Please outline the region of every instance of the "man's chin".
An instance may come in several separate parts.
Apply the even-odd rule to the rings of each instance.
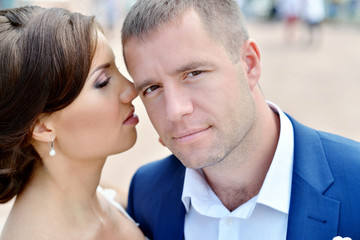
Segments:
[[[183,154],[178,154],[180,155],[175,154],[185,167],[193,169],[200,169],[213,166],[219,162],[216,160],[212,160],[207,156],[202,157],[198,156],[197,157],[191,156],[186,156]]]

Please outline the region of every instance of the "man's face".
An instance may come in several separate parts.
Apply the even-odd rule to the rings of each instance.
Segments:
[[[247,80],[245,60],[240,56],[240,62],[234,63],[230,58],[223,46],[213,40],[203,28],[198,15],[193,11],[188,11],[180,22],[171,22],[162,26],[141,40],[132,37],[124,46],[124,52],[129,72],[132,77],[152,123],[164,143],[182,162],[186,167],[195,168],[200,168],[213,165],[221,161],[237,148],[252,127],[255,120],[255,109],[253,96]]]

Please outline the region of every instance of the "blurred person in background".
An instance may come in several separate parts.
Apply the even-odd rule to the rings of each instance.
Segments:
[[[115,24],[120,16],[119,9],[117,8],[117,4],[115,0],[108,0],[102,1],[92,0],[91,2],[92,8],[92,12],[96,13],[97,19],[101,24],[104,29],[109,33],[112,33],[115,27]]]
[[[70,12],[59,8],[46,9],[38,7],[21,7],[21,8],[1,10],[0,17],[0,202],[4,203],[16,197],[14,204],[2,232],[1,240],[78,239],[145,239],[143,234],[121,206],[113,200],[113,193],[98,186],[102,170],[107,156],[125,151],[133,146],[136,140],[136,132],[135,125],[139,122],[131,102],[137,95],[132,83],[122,76],[116,67],[114,55],[99,26],[92,17]]]
[[[0,9],[3,9],[10,8],[14,7],[14,0],[0,0]]]
[[[351,20],[355,19],[356,17],[357,11],[358,13],[359,0],[349,0],[348,5],[348,13]]]
[[[343,4],[344,0],[330,0],[329,5],[329,18],[333,19],[337,19],[339,14],[339,11],[341,7]]]
[[[318,45],[321,41],[321,25],[324,20],[326,15],[325,10],[325,4],[324,0],[303,0],[302,13],[302,17],[305,23],[308,30],[308,43],[309,45],[316,44]]]
[[[192,239],[221,240],[243,239],[260,240],[266,239],[277,240],[330,240],[338,235],[360,240],[360,174],[360,143],[335,135],[318,131],[303,125],[282,111],[280,107],[266,100],[259,84],[261,73],[261,57],[258,45],[249,36],[239,8],[234,0],[138,0],[126,17],[122,30],[122,44],[125,63],[155,129],[164,145],[168,147],[174,155],[141,167],[135,174],[131,182],[127,212],[139,223],[145,235],[154,240]]]
[[[108,21],[108,28],[111,30],[113,30],[114,27],[116,22],[116,14],[117,10],[116,1],[114,0],[107,0],[105,4],[106,4],[106,13]]]
[[[237,2],[239,7],[242,8],[244,4],[244,0],[236,0],[236,2]]]
[[[269,8],[269,12],[268,14],[269,20],[274,20],[278,18],[279,17],[278,14],[279,14],[278,11],[278,7],[277,0],[271,0],[270,3],[271,3]]]
[[[126,0],[126,10],[129,11],[134,4],[135,4],[136,0]]]
[[[277,9],[282,19],[284,20],[285,24],[284,34],[286,42],[291,43],[295,41],[297,36],[296,34],[297,32],[297,24],[301,15],[301,12],[302,0],[278,0],[277,3]]]

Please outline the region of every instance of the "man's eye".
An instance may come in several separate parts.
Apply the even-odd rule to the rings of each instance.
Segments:
[[[188,75],[189,77],[193,77],[198,75],[202,73],[202,71],[192,71],[194,72],[190,72]]]
[[[159,85],[153,85],[149,87],[144,90],[143,94],[145,95],[150,93],[154,91],[160,87]]]

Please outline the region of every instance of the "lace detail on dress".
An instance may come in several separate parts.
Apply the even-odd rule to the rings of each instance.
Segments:
[[[103,196],[114,206],[123,214],[130,220],[136,224],[138,226],[140,225],[134,221],[128,214],[124,208],[116,201],[115,200],[116,194],[117,194],[115,190],[107,188],[103,188],[100,186],[97,187],[97,192],[98,192]]]
[[[128,214],[124,208],[116,201],[115,202],[115,198],[117,194],[115,190],[108,188],[103,188],[100,186],[97,187],[97,192],[98,192],[114,206],[125,216],[130,220],[136,224],[138,226],[140,225],[134,221]],[[145,237],[145,240],[150,240],[149,238]]]

